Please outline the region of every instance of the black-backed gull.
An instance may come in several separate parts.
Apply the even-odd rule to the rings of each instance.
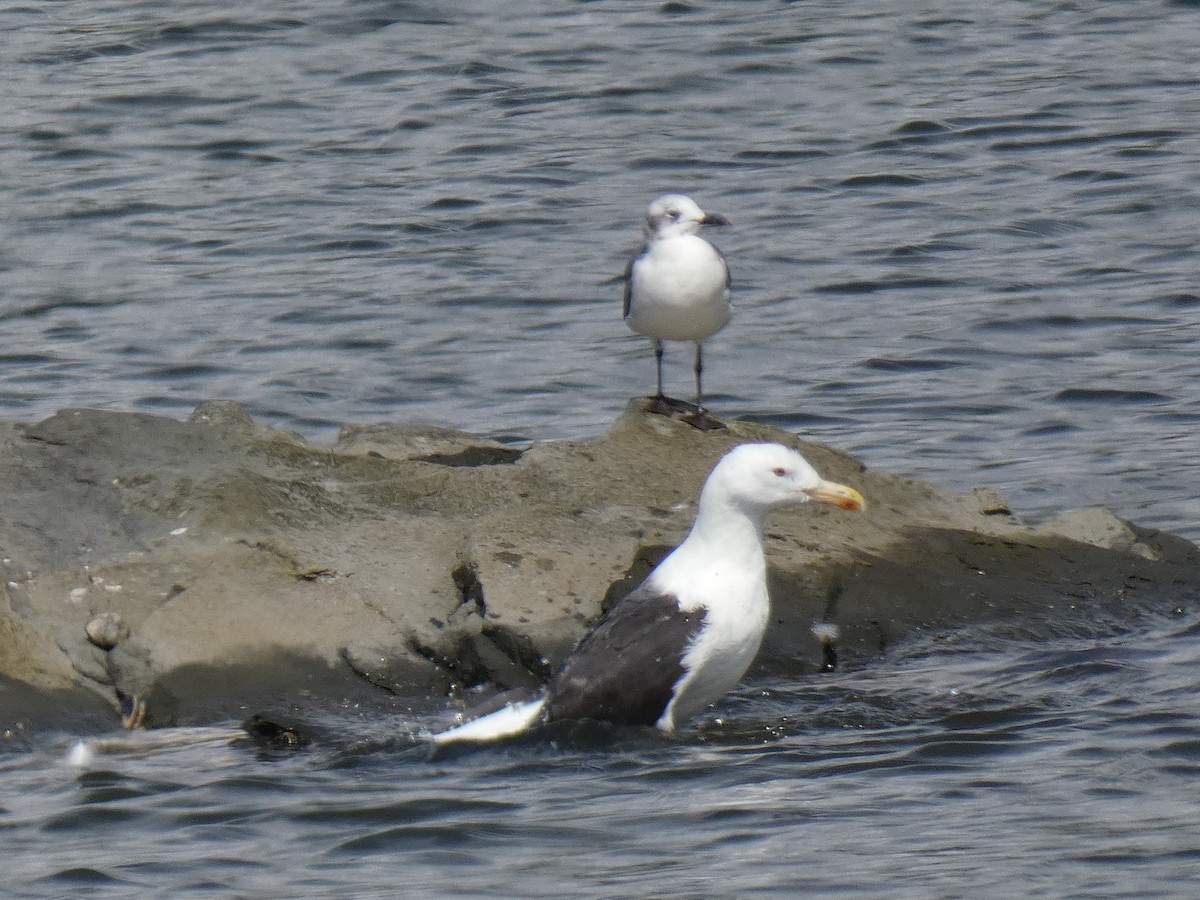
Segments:
[[[537,699],[508,705],[492,713],[432,736],[433,742],[486,741],[516,735],[535,725],[561,720],[590,719],[621,725],[655,726],[668,734],[736,686],[758,651],[768,621],[769,605],[762,537],[763,520],[771,510],[815,500],[848,509],[863,509],[864,499],[856,489],[822,479],[798,452],[779,444],[742,444],[726,454],[713,469],[701,492],[694,524],[686,539],[667,556],[634,591],[609,610],[579,644]]]

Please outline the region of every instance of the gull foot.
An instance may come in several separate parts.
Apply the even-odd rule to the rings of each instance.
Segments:
[[[727,427],[723,422],[709,414],[708,411],[698,407],[694,412],[689,413],[681,417],[680,420],[702,431],[708,431],[721,430]]]
[[[647,408],[649,413],[672,417],[677,413],[689,413],[698,411],[696,405],[685,401],[663,395],[651,398]]]
[[[647,398],[646,412],[664,416],[686,423],[702,431],[722,430],[727,427],[722,421],[713,416],[705,409],[691,402],[665,396],[665,394]]]

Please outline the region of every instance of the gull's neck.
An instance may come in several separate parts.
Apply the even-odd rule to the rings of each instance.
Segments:
[[[724,498],[717,499],[702,496],[697,515],[686,542],[691,542],[693,538],[708,552],[716,553],[726,558],[736,556],[748,563],[762,560],[762,526],[767,511],[754,508],[747,509]]]
[[[647,236],[647,242],[652,243],[661,242],[697,234],[698,229],[678,224],[673,224],[665,228],[657,230],[652,230]]]
[[[654,574],[665,581],[707,579],[714,574],[720,574],[722,582],[734,573],[742,573],[738,579],[749,578],[752,582],[765,579],[765,561],[761,537],[766,510],[744,508],[725,497],[713,497],[705,491],[701,498],[695,522],[687,537],[660,565]]]

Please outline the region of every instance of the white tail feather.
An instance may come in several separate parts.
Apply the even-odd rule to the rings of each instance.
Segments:
[[[492,713],[439,733],[429,736],[432,742],[439,744],[461,741],[488,742],[516,735],[528,729],[540,716],[545,702],[543,699],[518,703],[510,703]]]

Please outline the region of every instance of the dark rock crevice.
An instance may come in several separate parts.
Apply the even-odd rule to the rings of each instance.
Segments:
[[[521,457],[524,451],[515,448],[499,447],[476,447],[467,448],[453,453],[437,453],[414,457],[415,460],[450,467],[462,467],[473,468],[485,466],[506,465],[515,464]]]
[[[484,620],[488,614],[482,584],[479,577],[476,565],[461,559],[451,572],[451,578],[460,595],[460,608],[456,613],[465,610],[467,614],[473,614]]]

